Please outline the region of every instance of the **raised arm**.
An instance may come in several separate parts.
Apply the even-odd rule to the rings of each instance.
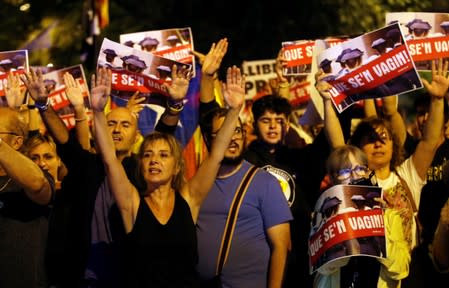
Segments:
[[[82,94],[82,90],[79,83],[73,77],[70,73],[66,72],[63,76],[65,85],[65,90],[67,97],[71,104],[74,109],[75,123],[75,127],[78,141],[83,149],[89,151],[91,150],[90,140],[89,121],[88,116],[85,111],[84,98]]]
[[[324,127],[327,138],[332,149],[345,145],[344,135],[341,126],[340,122],[335,112],[333,102],[332,104],[331,96],[329,90],[333,87],[327,82],[322,80],[324,74],[321,69],[315,76],[316,83],[315,86],[318,91],[323,99],[324,111]]]
[[[144,97],[139,97],[139,91],[136,91],[130,98],[127,103],[126,106],[132,113],[135,117],[137,120],[139,117],[139,113],[144,109],[144,105],[142,104],[141,103],[145,101],[146,98]]]
[[[200,85],[200,102],[207,103],[215,100],[214,89],[215,77],[223,59],[227,51],[228,45],[227,38],[222,38],[217,44],[213,43],[208,53],[204,58],[202,66],[202,75]]]
[[[167,105],[166,109],[162,115],[160,121],[166,126],[173,126],[175,129],[180,118],[179,117],[184,107],[184,100],[186,96],[189,86],[190,81],[192,77],[192,71],[185,66],[180,68],[173,64],[171,77],[172,79],[171,83],[164,83],[165,87],[166,86],[170,96],[167,100]]]
[[[435,61],[432,61],[432,80],[430,83],[425,79],[421,79],[424,85],[431,97],[428,120],[425,124],[422,140],[421,138],[416,149],[412,156],[413,163],[421,179],[425,179],[427,171],[431,164],[443,132],[444,112],[444,99],[449,87],[449,76],[447,75],[448,65],[449,61],[443,61],[440,59],[437,67]]]
[[[9,72],[7,78],[7,84],[4,89],[7,102],[8,106],[13,109],[19,109],[22,104],[24,104],[26,90],[25,87],[21,87],[21,83],[19,74],[14,74],[13,72]]]
[[[376,108],[375,99],[365,99],[363,100],[364,116],[365,118],[374,117],[378,117]]]
[[[95,138],[97,147],[102,156],[111,190],[121,214],[126,232],[131,231],[140,201],[138,192],[129,180],[123,167],[120,160],[117,158],[114,144],[111,135],[108,131],[108,126],[106,117],[104,113],[104,109],[108,101],[109,94],[107,92],[111,84],[111,73],[109,69],[100,68],[97,72],[97,76],[93,75],[91,82],[91,100],[94,118]]]
[[[27,88],[29,93],[40,113],[41,117],[45,124],[47,128],[50,132],[56,141],[63,144],[67,142],[69,138],[69,133],[67,128],[63,122],[51,106],[49,101],[48,94],[46,90],[44,85],[42,72],[39,70],[31,70],[31,72],[25,73],[20,76],[22,81]]]
[[[37,109],[29,109],[30,106],[24,104],[26,89],[24,86],[22,87],[20,78],[19,74],[14,74],[13,72],[9,72],[7,79],[7,84],[5,88],[5,96],[7,100],[8,106],[13,109],[18,110],[28,122],[28,131],[39,131],[41,123],[41,118]],[[34,105],[34,100],[30,99],[28,104]]]
[[[277,76],[278,85],[277,90],[278,95],[287,99],[290,99],[290,84],[288,80],[283,74],[283,69],[286,64],[286,60],[284,57],[284,50],[285,49],[281,48],[277,55],[275,67],[275,72]]]
[[[405,142],[407,134],[405,123],[401,115],[398,110],[398,95],[391,95],[393,96],[383,97],[383,104],[382,108],[384,117],[391,123],[393,133],[398,137],[400,145],[403,145]]]
[[[25,192],[29,199],[38,204],[45,205],[50,202],[53,188],[45,176],[43,171],[33,161],[11,146],[21,146],[17,141],[24,136],[15,136],[11,143],[7,143],[0,138],[0,169],[2,168],[10,178],[24,188]]]
[[[225,99],[229,109],[222,126],[212,144],[211,150],[199,167],[195,175],[188,181],[188,189],[183,194],[186,199],[190,199],[190,201],[193,219],[196,221],[200,206],[212,186],[218,172],[221,162],[234,134],[235,129],[238,122],[238,117],[244,102],[245,90],[245,78],[241,74],[240,69],[235,66],[228,68],[226,84],[223,85]]]

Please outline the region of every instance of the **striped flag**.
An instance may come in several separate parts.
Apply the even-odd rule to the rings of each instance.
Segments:
[[[95,2],[95,6],[96,14],[98,18],[98,24],[100,29],[102,29],[109,25],[109,1],[107,0],[96,0]]]

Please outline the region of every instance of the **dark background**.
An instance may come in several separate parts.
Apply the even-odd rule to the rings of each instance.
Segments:
[[[29,48],[30,65],[37,66],[52,63],[57,67],[64,67],[81,63],[80,56],[83,52],[90,51],[89,58],[83,63],[86,70],[91,73],[94,68],[99,46],[104,37],[119,42],[119,34],[173,28],[192,27],[195,50],[206,54],[211,44],[224,37],[228,38],[230,45],[222,67],[233,65],[240,65],[243,60],[274,59],[283,41],[323,38],[327,36],[348,35],[354,36],[384,26],[386,12],[414,11],[419,12],[449,12],[449,0],[313,0],[279,1],[247,0],[208,1],[200,0],[183,1],[167,0],[150,1],[140,0],[109,0],[110,23],[96,38],[94,49],[90,49],[85,40],[89,32],[88,9],[92,6],[93,0],[66,1],[60,0],[2,0],[0,12],[0,51],[5,51]],[[30,41],[41,34],[52,23],[56,23],[55,28],[48,33],[46,42],[30,47]],[[27,3],[31,6],[25,11],[20,11],[20,7]]]

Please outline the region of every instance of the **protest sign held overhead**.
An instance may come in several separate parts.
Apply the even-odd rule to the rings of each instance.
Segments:
[[[431,70],[431,60],[435,60],[441,58],[449,58],[449,13],[412,12],[396,12],[386,14],[386,23],[398,23],[407,46],[417,69],[418,70],[428,71]],[[397,33],[391,33],[391,39],[397,39]]]
[[[381,258],[386,258],[385,231],[383,217],[383,211],[380,205],[379,200],[381,196],[381,187],[373,186],[351,185],[335,185],[321,194],[315,206],[312,221],[312,226],[309,237],[310,274],[318,269],[334,265],[336,261],[344,258],[356,256],[367,256]]]
[[[282,42],[283,51],[283,55],[287,65],[283,70],[283,75],[301,75],[310,74],[312,70],[313,50],[314,52],[315,41],[311,40],[298,40],[294,41]],[[327,39],[323,40],[331,47],[341,43],[347,39],[331,38]]]
[[[245,82],[246,96],[247,100],[254,101],[265,95],[274,94],[278,83],[277,76],[275,71],[276,59],[267,59],[265,60],[244,61],[242,64],[242,68],[243,72],[246,76],[246,84]],[[303,104],[306,104],[310,98],[310,83],[308,75],[298,75],[289,77],[290,83],[290,98],[289,100],[293,107],[297,107]]]
[[[105,38],[103,41],[100,51],[97,64],[98,67],[106,67],[112,70],[112,87],[111,96],[127,100],[132,96],[135,91],[139,91],[141,97],[147,97],[146,103],[160,104],[165,106],[165,100],[168,95],[168,91],[164,83],[170,83],[172,70],[175,64],[178,69],[185,67],[192,69],[191,65],[178,62],[170,59],[164,58],[136,49],[117,43]]]
[[[190,27],[186,27],[182,28],[177,28],[160,30],[156,30],[123,34],[120,35],[120,43],[129,47],[152,53],[152,54],[186,64],[195,66],[195,58],[192,53],[194,49],[193,39],[191,29]],[[193,75],[195,78],[195,69],[192,69]]]
[[[399,24],[396,23],[365,34],[325,50],[317,56],[317,63],[321,63],[328,62],[329,67],[326,80],[334,87],[330,90],[331,98],[338,112],[341,112],[359,100],[384,97],[392,95],[396,95],[418,89],[423,87],[411,56],[405,44],[393,45],[386,40],[388,34],[399,29]]]

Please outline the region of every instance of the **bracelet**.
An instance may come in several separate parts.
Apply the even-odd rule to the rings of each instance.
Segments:
[[[182,113],[182,111],[184,107],[184,106],[183,104],[181,108],[177,108],[170,106],[167,107],[167,110],[169,115],[174,115],[172,116],[178,115],[181,111]]]
[[[172,99],[168,99],[167,104],[168,108],[173,111],[180,112],[183,110],[184,106],[184,102],[183,100],[177,101],[173,101]]]
[[[44,112],[48,110],[50,102],[50,100],[51,99],[47,98],[47,102],[45,104],[41,104],[37,102],[34,103],[34,105],[39,111],[40,112]]]
[[[83,118],[75,118],[75,122],[81,122],[87,120],[87,118],[85,117]]]

